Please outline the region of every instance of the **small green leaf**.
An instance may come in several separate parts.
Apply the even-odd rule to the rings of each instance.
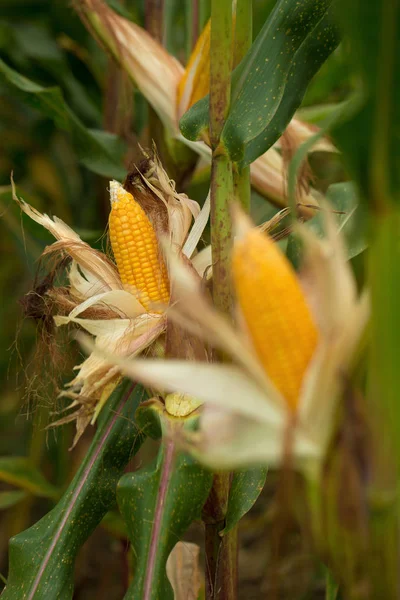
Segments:
[[[355,185],[351,182],[340,182],[342,183],[332,184],[328,189],[326,195],[331,210],[338,213],[335,215],[338,228],[345,240],[347,252],[347,257],[351,259],[357,256],[367,248],[366,235],[366,225],[364,212],[359,204],[357,191]],[[296,234],[291,234],[288,239],[287,252],[287,256],[296,268],[300,265],[302,253],[302,242]],[[316,214],[307,224],[321,238],[325,236],[323,214],[324,207],[321,211],[317,211]]]
[[[132,382],[123,382],[111,396],[100,416],[97,432],[86,456],[70,485],[57,505],[35,525],[10,540],[10,565],[8,583],[1,600],[46,600],[53,598],[71,599],[73,595],[74,563],[80,548],[103,518],[115,501],[116,484],[126,464],[139,448],[143,439],[135,424],[132,417],[143,396],[143,389],[137,385],[134,390]]]
[[[170,457],[169,450],[165,451],[162,444],[158,457],[153,464],[138,472],[124,475],[118,484],[117,497],[121,513],[126,523],[135,558],[133,582],[124,598],[134,600],[143,597],[145,586],[149,594],[147,599],[173,600],[173,592],[166,574],[166,562],[171,551],[193,520],[200,518],[201,510],[208,495],[212,481],[212,473],[203,469],[193,458],[183,454],[175,455],[173,460],[166,460],[166,456]],[[165,492],[161,510],[158,502],[158,494]],[[154,539],[153,535],[157,523],[159,527],[159,535]],[[148,573],[149,565],[152,565],[152,572]]]
[[[220,533],[221,536],[226,534],[233,529],[240,520],[252,507],[261,493],[265,483],[267,475],[267,468],[263,467],[257,467],[238,471],[234,473],[228,502],[228,506],[225,521],[225,527]]]
[[[343,212],[337,219],[339,228],[346,241],[347,253],[349,260],[357,256],[367,248],[366,221],[363,209],[359,204],[359,196],[355,184],[351,182],[342,182],[330,185],[327,191],[326,196],[331,206],[335,207],[335,210]]]
[[[54,486],[50,484],[36,467],[32,464],[28,458],[22,457],[0,457],[0,480],[23,489],[37,496],[52,498],[58,497],[59,491]]]
[[[207,95],[192,106],[181,118],[179,123],[180,131],[185,138],[191,141],[197,141],[203,138],[203,136],[208,136],[209,126],[209,95]]]
[[[6,82],[18,90],[23,100],[34,108],[53,120],[58,127],[70,133],[80,162],[90,170],[105,177],[111,177],[122,180],[125,176],[126,172],[122,165],[124,146],[120,139],[108,132],[87,129],[73,111],[69,108],[59,87],[44,88],[15,71],[0,59],[0,73]]]
[[[14,506],[27,497],[27,492],[19,490],[7,491],[0,492],[0,511]]]
[[[156,440],[160,438],[162,434],[162,430],[160,416],[164,409],[164,404],[157,399],[151,399],[140,406],[137,411],[135,417],[139,428],[149,437]]]

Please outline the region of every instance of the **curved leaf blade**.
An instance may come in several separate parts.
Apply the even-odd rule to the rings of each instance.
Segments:
[[[246,144],[261,134],[273,119],[283,99],[289,74],[295,66],[297,52],[309,35],[313,36],[313,31],[324,18],[332,0],[279,0],[269,18],[247,54],[235,71],[232,78],[232,95],[231,108],[221,138],[232,159],[236,161],[242,160]]]
[[[297,109],[300,105],[311,80],[326,60],[337,46],[340,40],[338,28],[334,22],[332,9],[329,9],[311,33],[303,42],[293,58],[292,65],[287,76],[281,101],[273,117],[264,130],[246,145],[243,162],[243,166],[250,164],[266,151],[281,137]]]
[[[4,510],[14,506],[26,498],[28,494],[22,490],[14,490],[8,491],[0,492],[0,510]]]
[[[0,481],[14,485],[36,496],[55,498],[59,497],[59,490],[48,482],[42,474],[31,462],[27,457],[0,457]]]
[[[229,496],[224,529],[220,532],[220,536],[225,535],[235,527],[240,520],[252,507],[258,498],[265,484],[268,469],[264,467],[256,467],[251,469],[241,470],[234,473]]]
[[[165,460],[168,450],[164,452],[163,445],[155,463],[139,472],[124,475],[118,484],[117,497],[121,513],[126,523],[133,550],[133,554],[136,558],[133,581],[126,595],[126,600],[135,600],[139,598],[173,600],[173,591],[166,573],[166,562],[171,551],[193,520],[200,518],[201,510],[208,495],[212,481],[212,474],[204,469],[192,458],[184,454],[177,455],[171,463]],[[156,515],[158,496],[161,490],[165,491],[161,514]],[[158,538],[154,539],[153,528],[160,518]],[[151,579],[147,578],[149,563],[153,565]],[[167,489],[163,489],[167,482]]]
[[[57,505],[35,525],[10,540],[10,568],[7,586],[2,595],[3,600],[48,600],[52,598],[70,599],[73,595],[73,579],[75,558],[80,548],[107,512],[115,500],[115,490],[117,481],[130,458],[139,448],[143,439],[132,419],[134,413],[143,396],[143,389],[138,385],[134,390],[131,381],[119,386],[103,409],[101,422],[86,457],[70,485]]]
[[[120,179],[125,177],[126,172],[122,165],[124,146],[121,140],[114,135],[106,132],[88,129],[83,124],[77,116],[68,106],[65,101],[61,90],[57,87],[45,88],[28,79],[10,67],[0,59],[0,74],[7,83],[17,89],[23,101],[53,120],[60,129],[67,131],[71,134],[76,151],[81,163],[95,173],[105,177]]]

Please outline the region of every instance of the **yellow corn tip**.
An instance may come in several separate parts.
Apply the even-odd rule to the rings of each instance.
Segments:
[[[301,287],[294,271],[289,262],[269,236],[252,227],[235,245],[233,252],[233,277],[238,301],[255,350],[266,372],[277,388],[283,395],[292,411],[296,409],[305,372],[316,348],[318,333]]]
[[[156,234],[150,221],[144,211],[131,194],[124,189],[118,182],[112,181],[110,185],[111,203],[111,211],[109,219],[109,229],[111,246],[123,286],[132,291],[147,310],[151,307],[151,303],[169,303],[169,284],[166,266],[160,255]]]
[[[178,87],[178,107],[180,105],[184,95],[186,96],[184,102],[185,106],[182,112],[184,112],[209,92],[210,68],[209,69],[210,55],[210,43],[211,21],[209,20],[198,39],[191,55],[183,76]]]

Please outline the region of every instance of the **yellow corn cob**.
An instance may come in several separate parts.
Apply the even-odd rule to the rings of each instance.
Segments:
[[[111,209],[109,220],[109,229],[111,245],[123,286],[133,292],[146,309],[150,308],[152,303],[169,303],[169,284],[166,266],[160,255],[156,234],[150,221],[144,211],[131,194],[124,189],[117,181],[110,182]]]
[[[300,390],[306,369],[315,350],[318,334],[305,298],[295,273],[289,262],[269,236],[253,227],[236,243],[233,252],[233,277],[238,301],[255,350],[266,372],[277,388],[282,393],[291,409],[295,410],[297,406]]]

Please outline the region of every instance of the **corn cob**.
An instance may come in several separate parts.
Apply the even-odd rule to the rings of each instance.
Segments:
[[[289,262],[269,236],[253,227],[247,231],[243,238],[236,242],[233,252],[232,265],[235,288],[241,311],[255,350],[266,372],[277,388],[283,395],[292,411],[296,409],[304,375],[317,343],[318,333],[302,290],[296,275]]]
[[[152,303],[169,303],[169,284],[166,266],[160,255],[156,233],[147,215],[131,194],[124,189],[117,181],[110,182],[111,209],[109,220],[109,229],[111,245],[121,280],[125,288],[132,292],[148,311]]]

